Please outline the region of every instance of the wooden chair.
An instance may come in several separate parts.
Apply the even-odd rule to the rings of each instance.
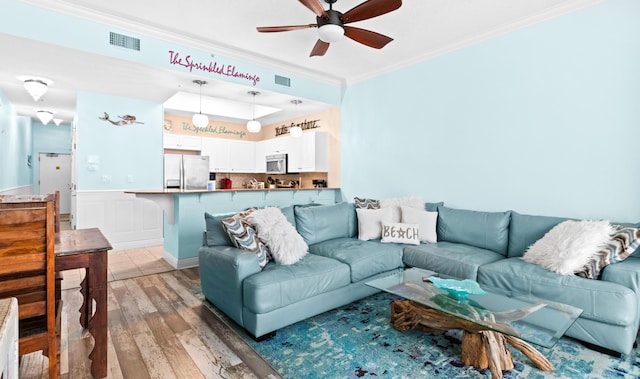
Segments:
[[[60,374],[60,314],[63,302],[55,300],[55,265],[54,244],[55,240],[54,211],[54,202],[48,201],[43,204],[38,202],[13,203],[13,207],[0,208],[0,298],[9,297],[17,297],[18,303],[20,336],[19,343],[19,355],[41,350],[49,359],[49,379],[58,379]]]

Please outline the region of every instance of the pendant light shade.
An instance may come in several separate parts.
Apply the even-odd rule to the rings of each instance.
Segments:
[[[208,83],[202,80],[194,80],[193,83],[200,85],[200,91],[199,98],[200,100],[199,113],[192,115],[192,121],[193,125],[197,128],[204,128],[208,126],[209,120],[207,115],[201,113],[202,109],[202,86]]]
[[[253,120],[249,120],[251,121],[248,121],[246,126],[248,131],[252,133],[256,133],[260,132],[261,128],[261,124],[259,121]]]
[[[36,113],[37,116],[41,122],[45,125],[47,125],[53,118],[53,114],[51,111],[43,110],[38,110]]]
[[[16,77],[23,82],[24,87],[33,99],[34,101],[38,101],[48,90],[48,86],[54,82],[45,78],[38,77],[20,76]]]
[[[199,128],[203,128],[207,126],[209,122],[208,117],[207,115],[201,113],[197,113],[192,116],[192,122],[195,127]]]
[[[261,128],[261,125],[259,121],[255,120],[255,96],[260,94],[260,92],[254,91],[247,92],[253,96],[253,107],[252,116],[253,114],[252,120],[248,121],[246,127],[247,127],[247,131],[252,133],[256,133],[260,132]]]
[[[63,120],[59,118],[53,118],[52,121],[57,125],[55,126],[59,126]]]
[[[291,136],[296,138],[301,137],[303,133],[302,128],[298,125],[294,125],[296,126],[292,126],[289,130]],[[294,99],[296,100],[291,100],[291,103],[295,105],[297,111],[297,108],[298,104],[302,103],[302,100]]]

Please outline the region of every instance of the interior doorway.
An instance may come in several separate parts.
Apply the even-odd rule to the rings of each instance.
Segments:
[[[71,182],[71,154],[45,153],[39,153],[39,173],[38,177],[39,183],[39,194],[45,195],[60,191],[60,214],[70,214]]]

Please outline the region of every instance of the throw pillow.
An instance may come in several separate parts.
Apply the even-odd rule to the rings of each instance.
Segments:
[[[395,223],[382,222],[382,223],[381,242],[386,243],[402,243],[416,245],[420,245],[419,230],[419,224]]]
[[[379,209],[356,209],[358,224],[358,239],[363,240],[368,240],[380,238],[382,230],[382,222],[392,222],[393,214],[391,208],[383,208]]]
[[[437,212],[431,212],[404,206],[401,207],[402,213],[402,223],[419,224],[420,241],[433,243],[437,243],[437,234],[436,229],[438,214]]]
[[[567,220],[555,226],[540,239],[528,248],[522,258],[526,261],[537,264],[547,269],[563,275],[571,275],[582,270],[586,263],[590,261],[611,239],[614,230],[608,221],[581,221]]]
[[[233,242],[230,240],[229,236],[222,226],[221,220],[230,217],[234,215],[234,213],[225,214],[219,215],[212,215],[205,211],[206,240],[207,246],[213,246],[224,245],[233,246]]]
[[[247,216],[247,220],[256,228],[259,239],[265,243],[268,247],[272,257],[278,263],[284,265],[290,265],[299,261],[307,254],[308,246],[295,228],[287,219],[279,208],[275,207],[267,207],[253,212]]]
[[[415,196],[407,196],[409,197],[389,198],[379,200],[380,208],[390,208],[392,211],[392,222],[398,223],[401,222],[401,207],[405,206],[423,210],[425,209],[425,203],[421,197]]]
[[[380,205],[379,200],[374,199],[364,198],[354,197],[354,201],[357,209],[379,209]]]
[[[590,279],[598,279],[602,270],[609,264],[622,261],[634,253],[640,244],[640,229],[634,228],[627,228],[617,225],[613,225],[615,232],[610,241],[602,250],[598,251],[595,257],[588,261],[576,275]]]
[[[257,237],[257,233],[253,226],[245,219],[249,214],[255,210],[250,209],[248,211],[242,212],[230,217],[226,218],[221,221],[224,229],[229,236],[231,241],[234,245],[237,248],[255,253],[258,257],[259,264],[260,268],[264,268],[269,261],[269,252],[267,246]]]

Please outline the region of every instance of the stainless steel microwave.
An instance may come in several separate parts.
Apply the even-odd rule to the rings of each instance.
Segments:
[[[287,174],[287,154],[276,154],[272,155],[266,155],[266,174]]]

